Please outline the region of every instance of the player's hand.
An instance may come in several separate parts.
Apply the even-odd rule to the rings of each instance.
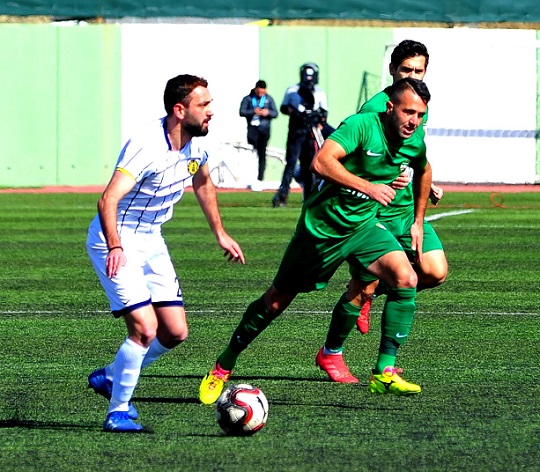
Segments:
[[[239,244],[226,233],[225,233],[219,237],[218,242],[220,246],[224,251],[224,257],[227,257],[227,261],[236,263],[240,262],[245,265],[245,258]]]
[[[106,270],[108,278],[112,278],[116,276],[121,268],[125,266],[127,262],[127,259],[124,253],[122,248],[117,248],[110,251],[106,259]]]
[[[413,223],[410,228],[411,238],[411,249],[416,252],[416,262],[420,264],[422,262],[423,250],[422,252],[423,244],[423,239],[424,235],[423,226],[423,222],[418,223]]]
[[[409,184],[411,179],[410,176],[409,172],[404,171],[401,175],[390,184],[391,187],[397,190],[406,188]]]
[[[443,188],[439,187],[432,183],[430,191],[429,198],[432,204],[436,206],[442,198],[444,193]]]
[[[394,198],[396,193],[395,190],[388,185],[384,184],[371,184],[368,190],[364,192],[367,195],[374,200],[375,200],[385,206],[387,206]]]

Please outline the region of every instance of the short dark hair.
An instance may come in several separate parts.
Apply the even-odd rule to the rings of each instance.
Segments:
[[[255,88],[261,88],[266,89],[267,87],[267,85],[265,81],[263,80],[258,80],[255,85]]]
[[[406,89],[412,89],[424,102],[427,105],[430,100],[431,96],[427,86],[423,81],[411,77],[407,77],[399,80],[394,83],[391,88],[389,96],[391,101],[393,101],[402,94]]]
[[[174,106],[178,103],[181,103],[186,106],[189,105],[189,101],[188,97],[195,88],[200,86],[206,88],[208,87],[208,82],[203,78],[187,74],[183,74],[176,77],[172,78],[167,82],[164,93],[164,106],[168,116],[172,115]]]
[[[402,63],[406,59],[418,56],[425,56],[425,67],[427,67],[429,60],[429,55],[426,46],[422,43],[412,40],[404,40],[396,46],[391,55],[391,64],[397,69]]]

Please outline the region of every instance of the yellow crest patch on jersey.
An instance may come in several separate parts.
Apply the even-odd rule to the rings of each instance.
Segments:
[[[199,162],[196,160],[191,160],[189,161],[188,162],[187,167],[189,174],[193,175],[198,171],[199,167]]]

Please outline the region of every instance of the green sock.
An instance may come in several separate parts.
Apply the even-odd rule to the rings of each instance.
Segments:
[[[222,368],[226,370],[233,370],[239,356],[260,333],[279,315],[269,313],[265,304],[263,295],[248,306],[239,324],[233,333],[228,345],[225,349],[218,357],[217,361]]]
[[[381,320],[381,328],[382,334],[379,349],[379,353],[374,370],[376,374],[381,374],[385,367],[390,366],[394,367],[398,349],[407,340],[413,321],[416,307],[415,302],[416,292],[416,288],[397,288],[389,290],[387,296]]]
[[[381,374],[385,368],[389,366],[394,367],[397,354],[398,347],[390,338],[382,337],[379,349],[379,353],[377,359],[374,369],[374,374]]]
[[[416,305],[415,306],[416,288],[396,288],[389,290],[384,307],[381,320],[382,336],[387,337],[394,340],[398,345],[402,345],[406,340],[411,329],[415,313]]]
[[[230,349],[230,345],[227,345],[223,352],[218,356],[217,361],[220,367],[226,370],[232,370],[235,366],[237,360],[240,353],[236,353]]]
[[[356,306],[347,300],[344,293],[334,307],[330,324],[325,343],[326,348],[334,352],[340,352],[343,348],[344,342],[354,327],[360,311],[360,307]]]

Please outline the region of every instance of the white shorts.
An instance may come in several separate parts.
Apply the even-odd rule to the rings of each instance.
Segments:
[[[165,242],[160,232],[146,233],[137,233],[129,232],[124,229],[121,235],[122,246],[127,260],[126,266],[122,267],[114,278],[109,278],[106,273],[105,263],[108,254],[108,250],[98,217],[90,224],[87,241],[87,251],[93,266],[106,293],[113,316],[119,317],[149,303],[158,306],[183,306],[183,297],[175,271]]]

